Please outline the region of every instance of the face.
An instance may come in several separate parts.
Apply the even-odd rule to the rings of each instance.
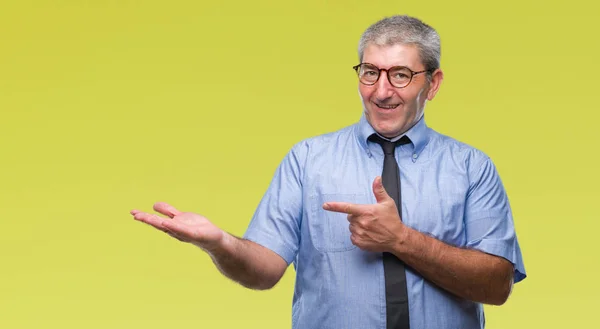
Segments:
[[[441,70],[436,70],[432,75],[431,83],[427,81],[426,73],[414,75],[409,85],[403,88],[397,88],[391,85],[387,77],[386,71],[382,71],[378,81],[373,85],[369,86],[359,82],[359,91],[367,120],[378,133],[389,138],[401,135],[413,126],[422,115],[426,101],[434,98],[443,77]],[[368,45],[364,51],[362,62],[373,64],[379,68],[388,69],[394,66],[404,66],[414,71],[421,71],[425,69],[416,47],[411,45],[398,45],[388,46]]]

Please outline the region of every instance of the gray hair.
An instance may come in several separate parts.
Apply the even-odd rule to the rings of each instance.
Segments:
[[[395,15],[397,16],[386,17],[367,28],[362,35],[360,39],[358,49],[359,61],[362,61],[365,48],[370,45],[389,46],[398,44],[415,45],[419,51],[421,59],[430,78],[431,73],[440,67],[440,59],[441,53],[440,38],[435,29],[416,18],[404,15]]]

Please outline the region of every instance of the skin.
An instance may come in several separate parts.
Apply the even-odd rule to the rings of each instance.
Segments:
[[[359,93],[362,101],[366,119],[377,132],[386,137],[391,138],[401,135],[412,127],[421,117],[427,100],[432,100],[435,96],[443,79],[443,72],[439,69],[432,73],[431,83],[429,83],[424,73],[415,75],[409,85],[403,88],[395,88],[388,82],[387,75],[383,72],[377,82],[371,86],[359,83]],[[362,62],[373,64],[377,67],[387,69],[394,66],[405,66],[414,71],[421,71],[425,68],[420,59],[419,53],[416,47],[408,45],[380,46],[371,45],[364,49]],[[383,106],[398,105],[394,110],[382,109],[378,105]]]
[[[507,299],[512,289],[513,275],[513,266],[506,259],[474,250],[464,249],[448,245],[436,239],[408,227],[401,222],[394,200],[388,195],[382,185],[381,178],[377,177],[373,183],[373,190],[377,203],[370,205],[362,205],[340,202],[329,202],[322,205],[325,210],[348,214],[349,227],[351,234],[351,242],[361,249],[374,252],[389,252],[393,254],[419,273],[425,278],[458,297],[487,304],[502,305]]]
[[[280,279],[288,266],[284,259],[274,252],[256,243],[233,236],[219,228],[203,216],[195,213],[179,211],[167,203],[159,202],[154,205],[153,209],[164,216],[143,212],[135,209],[130,212],[134,219],[158,229],[183,242],[189,243],[198,247],[209,255],[220,272],[227,277],[250,289],[263,290],[272,288]]]
[[[322,205],[325,210],[347,213],[352,243],[364,250],[376,252],[390,252],[410,266],[428,280],[461,298],[488,304],[501,305],[507,300],[512,288],[514,268],[506,259],[474,250],[463,249],[446,244],[441,241],[405,226],[400,218],[394,201],[386,193],[381,183],[381,178],[377,177],[373,184],[373,191],[378,203],[373,205],[359,205],[336,202],[332,202]],[[443,73],[439,68],[432,73],[430,82],[424,74],[415,75],[409,85],[403,88],[392,87],[384,72],[373,86],[359,83],[359,91],[367,120],[378,133],[386,137],[391,138],[401,135],[410,129],[422,117],[426,102],[432,100],[437,93],[443,78]],[[423,71],[425,67],[420,58],[418,49],[411,45],[399,45],[387,46],[371,45],[365,48],[362,61],[386,69],[395,66],[405,66],[414,71]],[[394,109],[380,108],[396,105]]]
[[[337,202],[330,202],[323,205],[324,210],[346,213],[353,244],[364,250],[375,252],[390,252],[417,271],[425,278],[459,297],[483,303],[499,305],[505,302],[511,292],[513,269],[512,264],[505,259],[474,250],[461,249],[447,244],[409,228],[402,223],[394,202],[385,191],[381,183],[381,177],[376,177],[372,189],[378,203],[370,205],[360,205]],[[164,232],[181,241],[197,246],[208,254],[222,274],[248,288],[260,290],[272,288],[282,277],[288,265],[278,254],[253,242],[236,237],[220,229],[202,215],[180,211],[168,204],[160,202],[154,205],[153,209],[164,216],[136,210],[130,211],[133,218]],[[374,86],[367,86],[359,83],[359,90],[366,118],[376,131],[389,138],[401,135],[409,129],[421,118],[426,102],[434,98],[444,77],[440,69],[433,72],[429,82],[424,74],[416,75],[408,86],[400,89],[391,86],[386,76],[382,76]],[[383,46],[371,45],[364,50],[363,61],[384,68],[401,65],[416,71],[424,70],[424,66],[415,47],[406,45]],[[378,106],[398,105],[393,109],[382,109]]]

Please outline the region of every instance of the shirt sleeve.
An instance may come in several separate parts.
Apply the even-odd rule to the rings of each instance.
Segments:
[[[486,157],[481,164],[471,170],[475,173],[470,177],[470,186],[465,211],[465,221],[467,241],[467,247],[505,258],[513,264],[515,269],[514,278],[515,283],[524,279],[526,274],[520,248],[515,231],[512,213],[508,198],[495,166],[489,157]]]
[[[243,237],[273,251],[282,257],[289,264],[295,259],[300,243],[300,226],[302,215],[303,204],[302,181],[303,169],[306,157],[306,149],[302,142],[292,148],[280,163],[268,188],[260,202]]]

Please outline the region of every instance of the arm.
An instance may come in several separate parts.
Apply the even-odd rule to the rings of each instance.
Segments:
[[[511,291],[513,279],[513,265],[505,259],[476,250],[460,248],[448,245],[441,241],[403,225],[397,234],[397,243],[391,248],[391,252],[427,279],[444,289],[462,298],[487,304],[500,305],[506,301]]]
[[[284,274],[288,264],[276,253],[251,241],[240,239],[225,232],[217,227],[201,215],[187,212],[180,212],[170,205],[163,203],[157,203],[154,207],[155,211],[167,216],[166,218],[154,214],[150,214],[136,210],[131,212],[135,219],[150,225],[181,241],[191,243],[208,253],[217,267],[224,275],[246,287],[259,290],[268,289],[274,286]]]
[[[208,253],[216,266],[222,274],[229,278],[250,289],[263,290],[272,288],[282,277],[288,265],[283,258],[271,250],[251,241],[239,238],[229,234],[225,233],[222,246],[209,252]]]
[[[514,270],[511,262],[502,257],[472,249],[475,245],[484,250],[488,248],[484,243],[489,243],[499,255],[504,237],[494,240],[485,238],[492,236],[488,232],[494,225],[480,225],[486,218],[478,217],[473,221],[478,226],[468,226],[467,241],[475,241],[464,248],[460,248],[448,245],[434,238],[406,226],[400,220],[395,202],[386,192],[381,182],[381,177],[376,177],[372,189],[378,203],[371,205],[360,205],[341,202],[329,202],[323,205],[324,209],[348,214],[349,227],[353,244],[364,250],[376,252],[390,252],[413,268],[425,278],[442,288],[462,298],[484,303],[499,305],[504,303],[511,291]],[[485,200],[479,196],[476,200]],[[494,231],[509,231],[498,229]]]
[[[301,143],[287,155],[278,168],[269,188],[261,201],[243,238],[236,237],[223,231],[201,215],[179,211],[165,203],[154,204],[154,210],[166,216],[166,218],[136,210],[131,212],[135,219],[146,223],[184,242],[190,243],[207,252],[220,272],[227,277],[248,288],[261,290],[271,288],[280,280],[288,266],[292,261],[299,247],[299,223],[302,211],[302,195],[301,172],[306,156],[306,147]]]

